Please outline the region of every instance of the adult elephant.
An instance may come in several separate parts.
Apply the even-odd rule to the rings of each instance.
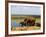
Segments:
[[[27,26],[35,26],[35,20],[33,19],[28,19],[27,24]]]
[[[27,18],[25,18],[23,22],[20,22],[21,26],[27,26]]]

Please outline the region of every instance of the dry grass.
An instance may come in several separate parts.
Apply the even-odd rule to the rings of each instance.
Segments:
[[[41,27],[33,26],[27,26],[29,27],[25,26],[27,27],[23,26],[25,27],[12,27],[12,31],[22,31],[33,30],[39,30],[40,28]]]

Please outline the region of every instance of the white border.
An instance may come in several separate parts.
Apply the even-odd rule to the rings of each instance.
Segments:
[[[8,23],[8,34],[20,34],[31,33],[39,33],[43,32],[43,5],[38,5],[40,4],[36,5],[38,4],[25,4],[13,3],[8,3],[8,10],[9,14],[8,18],[9,16],[8,20],[9,18]],[[16,5],[27,6],[40,6],[41,8],[41,22],[42,26],[41,24],[41,29],[40,30],[36,30],[26,31],[11,31],[11,11],[10,13],[11,9],[11,5]]]

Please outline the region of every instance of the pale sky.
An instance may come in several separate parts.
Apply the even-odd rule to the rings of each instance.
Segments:
[[[19,14],[24,15],[22,14],[27,15],[40,15],[40,7],[38,6],[25,6],[15,5],[11,5],[11,14],[14,15]]]

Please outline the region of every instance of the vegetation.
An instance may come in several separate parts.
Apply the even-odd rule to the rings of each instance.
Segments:
[[[24,21],[25,18],[29,18],[37,21],[34,22],[36,23],[40,23],[41,21],[40,17],[35,17],[37,16],[33,17],[31,16],[27,16],[19,17],[21,16],[17,17],[12,17],[14,16],[11,17],[12,23],[14,21],[19,24],[20,22]],[[30,27],[25,26],[23,27],[12,27],[12,31],[17,30],[18,31],[29,30],[37,30],[41,28],[37,26],[28,26]]]

